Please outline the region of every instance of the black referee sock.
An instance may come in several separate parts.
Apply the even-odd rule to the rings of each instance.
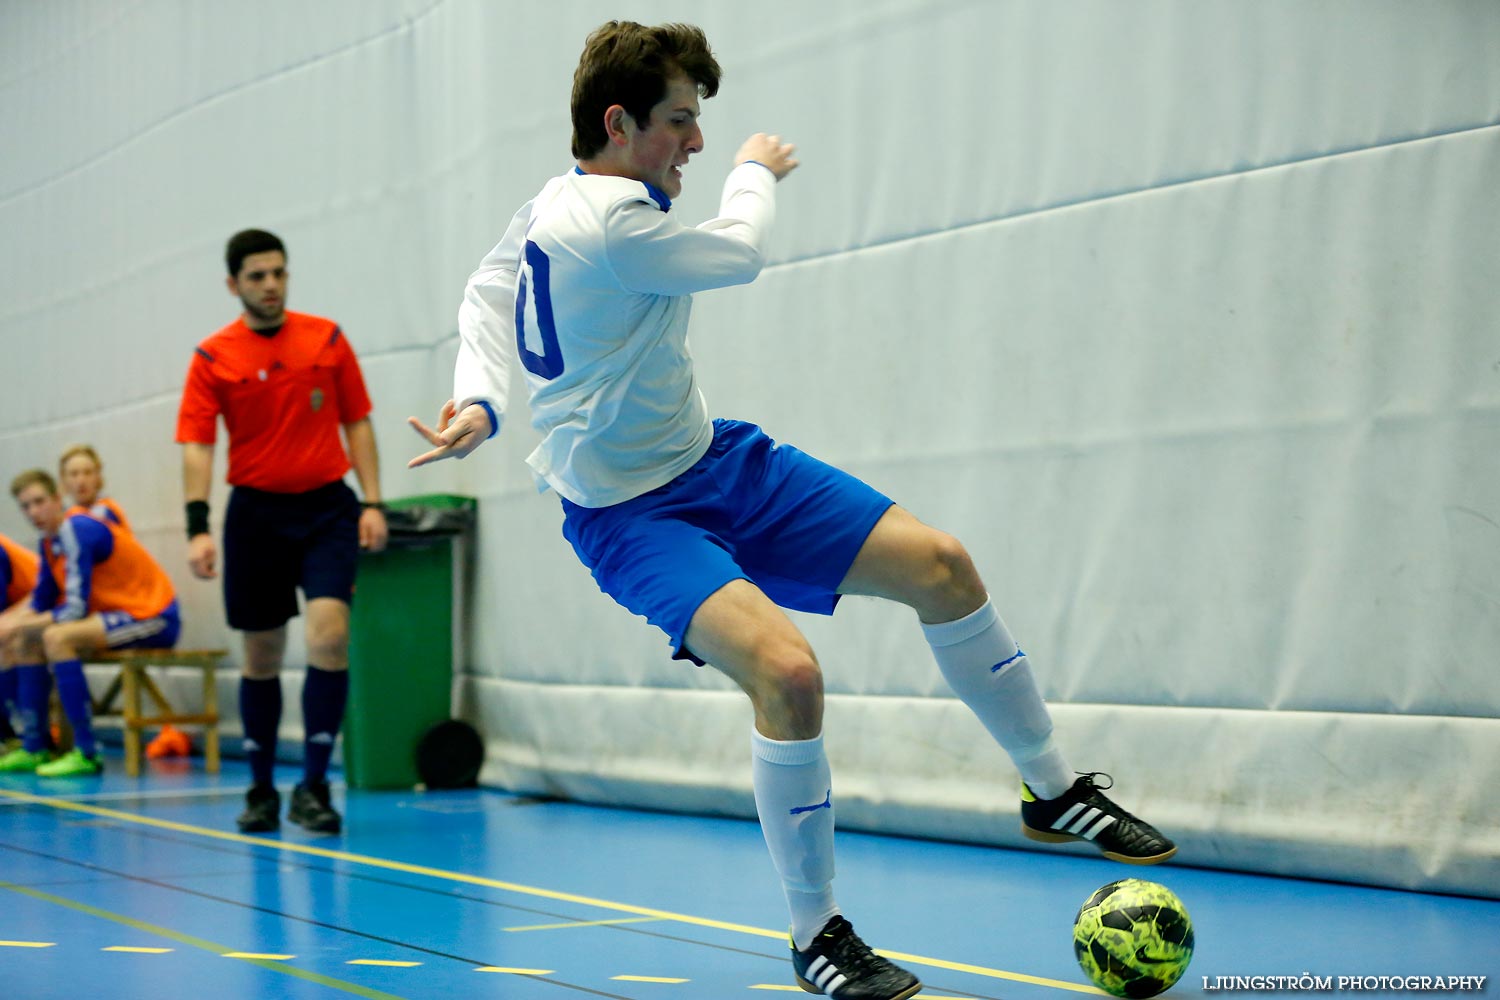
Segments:
[[[258,785],[272,785],[276,750],[276,743],[283,705],[280,678],[254,679],[242,676],[240,686],[240,709],[244,738],[244,747],[252,773],[253,782]]]
[[[309,665],[305,675],[302,697],[303,724],[305,733],[304,760],[304,784],[324,783],[334,745],[344,716],[348,689],[348,670],[325,670]]]

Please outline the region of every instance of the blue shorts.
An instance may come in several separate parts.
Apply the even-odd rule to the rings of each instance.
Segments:
[[[625,502],[602,508],[583,508],[564,499],[563,533],[605,594],[668,633],[676,658],[704,662],[683,647],[690,618],[707,598],[732,580],[747,579],[783,608],[831,615],[838,601],[837,589],[876,523],[892,505],[891,500],[863,482],[792,447],[777,444],[752,423],[716,419],[712,444],[703,458],[668,484]]]
[[[226,512],[223,534],[223,580],[227,622],[232,629],[249,631],[277,629],[299,613],[296,590],[300,587],[306,599],[332,597],[351,604],[359,555],[358,524],[362,508],[354,493],[341,479],[299,494],[280,494],[240,486],[232,490]]]
[[[181,624],[178,604],[176,599],[158,615],[148,618],[137,618],[124,611],[104,611],[99,614],[105,631],[106,646],[110,649],[148,648],[163,649],[174,647],[180,633]]]

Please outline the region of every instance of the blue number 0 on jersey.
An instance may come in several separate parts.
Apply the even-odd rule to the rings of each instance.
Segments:
[[[515,326],[518,353],[526,369],[541,378],[551,380],[562,374],[566,368],[557,340],[550,294],[550,260],[538,245],[528,240],[525,245],[516,299]],[[526,342],[527,318],[534,319],[534,328],[540,336],[543,352],[538,354],[528,349]]]

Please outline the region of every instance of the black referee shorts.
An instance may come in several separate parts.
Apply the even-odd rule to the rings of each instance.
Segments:
[[[233,487],[226,512],[223,537],[223,585],[228,624],[236,630],[260,631],[278,628],[300,612],[296,592],[300,587],[305,599],[332,597],[351,604],[359,553],[358,525],[362,507],[354,493],[341,479],[310,491],[296,494],[273,493],[246,487]]]

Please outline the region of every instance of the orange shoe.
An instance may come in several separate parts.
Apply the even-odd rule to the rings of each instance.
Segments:
[[[151,759],[175,756],[188,756],[191,752],[191,742],[187,734],[168,724],[163,726],[159,734],[148,743],[145,753]]]

